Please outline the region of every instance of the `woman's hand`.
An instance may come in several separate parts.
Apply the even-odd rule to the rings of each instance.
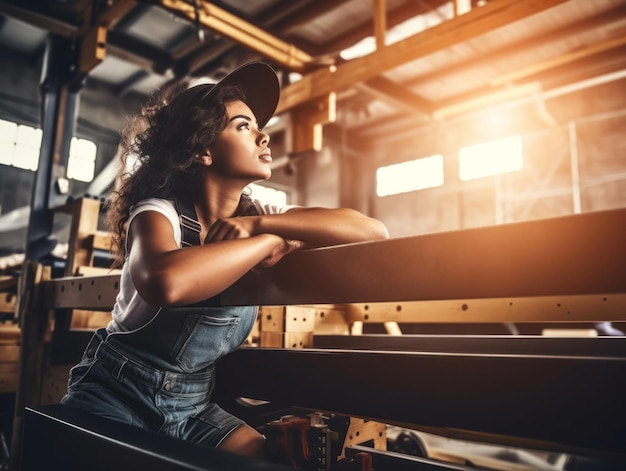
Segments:
[[[205,244],[227,240],[247,238],[257,235],[255,231],[258,217],[251,216],[233,218],[219,219],[210,227],[204,241]]]
[[[304,246],[303,242],[294,240],[287,240],[277,236],[282,242],[282,244],[278,244],[269,256],[257,265],[254,269],[257,273],[260,269],[269,268],[273,266],[277,263],[286,255],[294,251],[298,250]]]
[[[222,219],[217,220],[210,228],[204,241],[205,244],[223,241],[247,238],[257,235],[255,232],[258,226],[259,217],[251,216],[241,217]],[[286,255],[303,247],[303,242],[295,240],[288,240],[276,234],[265,234],[275,239],[275,246],[271,253],[265,259],[255,266],[255,269],[260,269],[272,267]]]

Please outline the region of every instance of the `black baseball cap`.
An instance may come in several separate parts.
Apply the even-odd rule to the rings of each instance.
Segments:
[[[214,84],[200,84],[189,88],[175,97],[170,105],[173,116],[179,116],[178,112],[182,111],[205,100],[221,87],[232,85],[239,87],[245,93],[245,101],[257,118],[259,128],[263,128],[275,112],[280,96],[280,86],[278,78],[274,70],[267,64],[260,62],[250,62],[239,67]]]

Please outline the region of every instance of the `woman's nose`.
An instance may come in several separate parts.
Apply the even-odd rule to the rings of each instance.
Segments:
[[[266,133],[262,131],[259,131],[259,136],[257,140],[257,141],[259,144],[260,145],[268,145],[270,141],[270,136]]]

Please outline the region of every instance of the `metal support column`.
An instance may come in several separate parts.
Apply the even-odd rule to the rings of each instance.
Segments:
[[[39,263],[51,251],[55,244],[50,238],[53,229],[54,209],[66,202],[68,191],[66,172],[70,142],[75,127],[77,104],[78,104],[74,44],[70,39],[50,35],[47,46],[42,72],[41,89],[41,124],[43,132],[38,169],[35,175],[31,201],[31,208],[26,242],[24,266],[20,282],[20,298],[16,314],[21,327],[20,372],[16,397],[12,437],[10,470],[19,470],[21,457],[21,443],[24,407],[32,405],[36,401],[42,374],[42,358],[45,334],[48,324],[47,311],[39,308],[40,300],[38,285],[41,277],[33,274],[42,272]]]
[[[71,86],[73,73],[75,66],[73,62],[72,43],[66,38],[51,36],[48,42],[42,73],[40,89],[42,107],[41,112],[42,139],[38,169],[36,173],[32,191],[31,208],[26,245],[26,261],[38,261],[52,249],[54,242],[49,240],[53,222],[53,209],[66,202],[68,191],[66,173],[70,142],[75,126],[78,99],[76,87]]]

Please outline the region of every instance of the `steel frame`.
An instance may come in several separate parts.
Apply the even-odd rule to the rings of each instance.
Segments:
[[[451,437],[520,447],[626,460],[626,410],[623,405],[626,389],[626,357],[517,354],[322,350],[299,350],[242,348],[221,360],[218,367],[217,398],[244,397],[313,410],[339,413],[417,429]]]

